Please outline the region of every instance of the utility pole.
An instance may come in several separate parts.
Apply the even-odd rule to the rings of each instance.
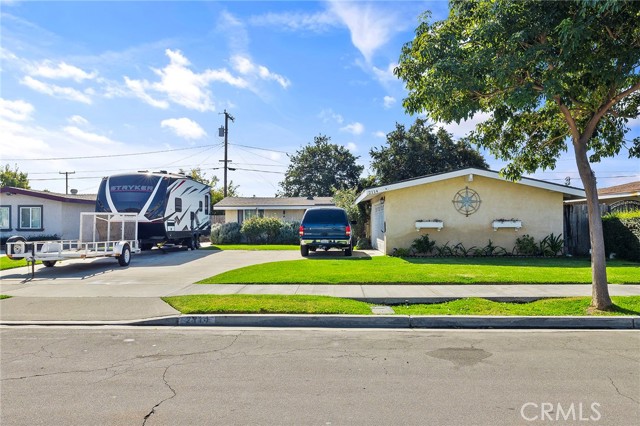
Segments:
[[[228,160],[228,122],[229,118],[234,123],[234,117],[229,114],[225,108],[224,112],[225,118],[225,123],[224,128],[219,129],[221,132],[224,131],[224,169],[223,196],[227,198],[227,180],[228,164],[231,160]]]
[[[69,190],[68,179],[69,179],[68,175],[71,174],[75,174],[75,171],[71,172],[67,172],[69,171],[65,172],[59,172],[59,174],[65,174],[66,188],[66,193],[68,196]]]

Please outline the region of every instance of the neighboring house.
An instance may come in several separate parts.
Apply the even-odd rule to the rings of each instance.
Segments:
[[[0,192],[0,236],[3,238],[15,235],[33,238],[56,235],[61,239],[79,239],[80,212],[94,212],[96,195],[59,194],[55,193],[28,189],[9,187],[1,187]]]
[[[609,211],[613,211],[620,210],[624,211],[631,210],[640,210],[640,181],[636,181],[615,186],[598,189],[598,195],[600,202],[607,205]]]
[[[332,197],[226,197],[212,207],[214,211],[225,211],[225,223],[234,222],[242,223],[243,221],[253,217],[274,217],[282,220],[286,222],[301,221],[303,214],[308,208],[322,206],[335,206]]]
[[[508,181],[494,171],[468,168],[462,170],[426,176],[396,183],[364,190],[356,200],[356,204],[367,202],[371,203],[370,234],[372,245],[381,252],[391,254],[394,248],[409,248],[414,240],[426,233],[441,246],[448,242],[451,247],[461,242],[467,249],[474,246],[480,248],[487,246],[490,240],[495,245],[512,251],[517,237],[528,234],[538,241],[550,234],[563,234],[563,201],[570,199],[585,197],[584,190],[534,179],[524,178],[517,182]]]

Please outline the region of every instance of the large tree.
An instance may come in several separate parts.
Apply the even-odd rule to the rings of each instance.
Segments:
[[[187,175],[196,181],[209,185],[211,188],[210,192],[211,200],[211,204],[214,205],[224,198],[224,191],[222,186],[218,186],[220,182],[219,178],[215,175],[210,178],[199,168],[195,168],[186,173],[182,168],[179,172]],[[232,180],[228,182],[227,195],[230,197],[236,197],[240,196],[238,191],[239,185],[234,185]]]
[[[499,158],[510,162],[503,172],[508,178],[517,179],[524,173],[555,167],[556,159],[571,143],[587,199],[592,257],[592,307],[605,310],[611,306],[606,277],[605,255],[595,176],[590,163],[619,153],[625,145],[625,134],[629,131],[628,120],[639,116],[640,92],[640,2],[574,0],[568,1],[452,0],[447,20],[429,24],[426,15],[416,30],[416,38],[404,46],[395,73],[406,83],[409,93],[403,105],[409,113],[425,112],[434,121],[459,122],[479,112],[490,113],[490,118],[478,125],[471,139]],[[640,141],[637,137],[628,154],[637,156],[640,152]]]
[[[315,137],[313,142],[305,146],[290,157],[290,163],[285,175],[284,181],[280,183],[282,190],[279,195],[292,197],[297,196],[332,196],[334,191],[354,187],[358,184],[360,175],[365,167],[356,164],[357,158],[343,146],[330,143],[330,137],[320,135]]]
[[[11,169],[9,164],[6,164],[3,169],[0,169],[0,187],[9,186],[19,188],[29,189],[30,185],[27,173],[19,171],[18,164],[14,165],[14,169]]]
[[[441,128],[435,129],[424,119],[419,118],[407,131],[403,125],[396,123],[396,129],[387,135],[387,146],[370,149],[370,155],[372,159],[371,166],[375,174],[377,184],[382,185],[429,174],[451,171],[467,167],[489,168],[481,154],[463,140],[455,142],[450,134]]]

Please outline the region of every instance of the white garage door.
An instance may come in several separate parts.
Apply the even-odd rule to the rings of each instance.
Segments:
[[[385,252],[385,239],[384,239],[386,228],[385,220],[384,215],[384,202],[378,202],[372,206],[372,219],[371,240],[373,248],[377,249],[378,251]]]

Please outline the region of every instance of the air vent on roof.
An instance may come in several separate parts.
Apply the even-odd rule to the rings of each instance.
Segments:
[[[76,195],[78,194],[78,190],[76,189],[70,189],[70,191],[72,195]]]
[[[314,200],[314,197],[313,196],[309,196],[308,195],[307,200]]]

